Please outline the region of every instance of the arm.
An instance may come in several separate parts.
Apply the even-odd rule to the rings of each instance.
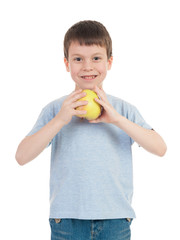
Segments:
[[[150,152],[159,156],[164,156],[164,155],[166,151],[166,145],[165,143],[159,134],[153,130],[146,129],[132,122],[119,114],[119,116],[117,116],[117,121],[113,123],[124,131],[136,142],[145,149]]]
[[[135,141],[141,146],[148,151],[159,156],[163,156],[165,153],[167,148],[165,143],[159,134],[152,130],[149,130],[142,127],[132,122],[118,113],[112,106],[108,101],[105,92],[101,89],[97,87],[95,89],[96,93],[100,96],[101,99],[95,99],[98,103],[102,105],[104,109],[103,114],[97,119],[89,122],[94,123],[102,122],[111,123],[122,129],[125,132]]]
[[[60,130],[63,126],[63,123],[57,116],[54,118],[37,132],[30,136],[25,137],[19,145],[15,156],[17,161],[20,165],[23,165],[29,162],[38,156],[46,147],[53,138]]]
[[[47,124],[34,134],[30,136],[25,137],[19,145],[15,156],[17,161],[20,165],[23,165],[29,162],[38,156],[46,147],[49,143],[54,137],[61,129],[64,125],[68,124],[71,120],[73,115],[77,115],[84,114],[87,112],[83,110],[76,110],[75,108],[79,106],[85,105],[89,102],[85,101],[76,101],[79,99],[85,96],[87,94],[81,91],[81,89],[71,93],[63,103],[61,108],[58,114],[50,121]]]

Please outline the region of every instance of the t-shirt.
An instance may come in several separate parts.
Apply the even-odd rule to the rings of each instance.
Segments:
[[[51,142],[51,154],[50,177],[50,218],[65,218],[88,219],[102,219],[129,218],[135,218],[135,213],[131,205],[133,193],[133,179],[132,156],[131,147],[134,141],[125,132],[115,125],[106,123],[99,123],[93,124],[88,122],[88,120],[73,116],[71,121],[60,130]],[[144,120],[137,109],[132,105],[116,97],[107,94],[108,102],[115,108],[117,112],[131,121],[147,129],[152,129]],[[39,130],[53,118],[54,118],[59,111],[63,102],[67,96],[64,96],[50,103],[44,107],[38,119],[30,133],[27,135],[31,135]]]

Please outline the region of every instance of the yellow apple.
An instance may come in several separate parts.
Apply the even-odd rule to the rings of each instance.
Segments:
[[[97,103],[94,99],[99,97],[97,95],[94,91],[88,89],[84,89],[86,90],[83,90],[83,92],[86,92],[86,96],[78,100],[79,101],[88,101],[88,104],[83,106],[80,106],[75,109],[80,110],[86,110],[87,112],[86,114],[80,115],[76,115],[81,118],[86,118],[88,120],[93,120],[97,118],[98,118],[98,117],[101,113],[101,105]]]

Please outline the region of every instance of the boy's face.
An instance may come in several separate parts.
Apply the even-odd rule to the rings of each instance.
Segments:
[[[71,76],[74,81],[76,85],[75,89],[93,89],[96,85],[101,88],[102,84],[102,83],[105,78],[107,74],[107,70],[110,70],[112,63],[113,58],[107,59],[107,55],[105,47],[101,47],[97,45],[85,46],[87,45],[81,45],[77,42],[72,42],[69,48],[69,57],[68,61],[65,57],[64,61],[66,66],[67,71],[71,73]]]

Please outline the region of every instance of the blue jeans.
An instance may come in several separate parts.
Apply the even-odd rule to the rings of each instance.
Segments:
[[[125,219],[127,218],[119,219],[95,220],[90,220],[68,219],[54,219],[50,218],[49,220],[51,229],[51,240],[130,240],[131,236],[131,232],[130,227],[132,220],[133,219]]]

